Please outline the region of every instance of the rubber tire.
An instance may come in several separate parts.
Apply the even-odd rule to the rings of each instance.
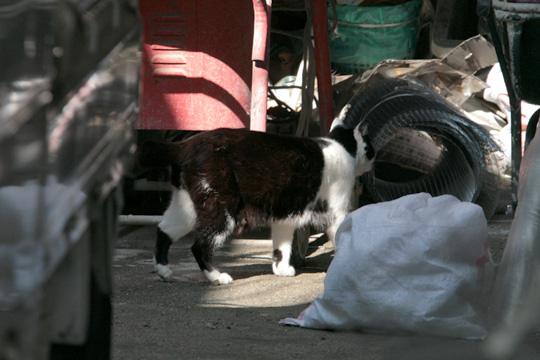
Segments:
[[[294,233],[292,248],[291,257],[290,261],[292,266],[296,268],[303,267],[307,253],[310,234],[309,228],[302,228],[300,229],[296,229]]]

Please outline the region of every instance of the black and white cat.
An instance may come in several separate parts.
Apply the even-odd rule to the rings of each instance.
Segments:
[[[295,269],[289,263],[294,229],[310,224],[325,229],[332,242],[338,227],[349,211],[351,197],[356,177],[371,169],[374,152],[366,137],[359,128],[347,129],[340,122],[347,110],[346,108],[334,122],[328,137],[306,138],[276,135],[239,129],[220,129],[200,133],[178,143],[155,143],[145,144],[141,153],[144,162],[172,166],[172,182],[173,188],[171,202],[158,226],[155,254],[155,270],[164,279],[171,277],[172,272],[168,264],[168,252],[171,244],[189,233],[194,239],[192,252],[200,268],[211,283],[228,284],[234,281],[230,275],[219,271],[212,263],[213,250],[223,244],[235,231],[240,232],[247,227],[270,225],[273,242],[273,273],[280,276],[295,276]]]

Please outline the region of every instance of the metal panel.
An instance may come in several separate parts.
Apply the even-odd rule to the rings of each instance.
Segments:
[[[40,322],[42,293],[39,286],[42,280],[40,276],[45,266],[44,249],[39,237],[43,228],[45,167],[46,161],[46,134],[47,104],[51,101],[50,86],[53,74],[52,47],[52,20],[53,1],[24,1],[13,0],[0,3],[0,47],[2,54],[0,61],[0,225],[2,230],[0,234],[0,358],[21,359],[41,359],[46,355],[47,345]]]
[[[141,114],[138,125],[139,129],[170,130],[207,130],[219,127],[246,127],[249,123],[251,68],[251,49],[253,29],[253,12],[249,1],[214,1],[184,0],[165,1],[139,0],[140,10],[144,29],[143,50]]]

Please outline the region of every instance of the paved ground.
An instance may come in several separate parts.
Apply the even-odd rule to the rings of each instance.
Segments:
[[[279,326],[278,321],[285,317],[298,315],[323,289],[324,276],[332,253],[316,240],[310,245],[310,254],[305,267],[294,279],[271,276],[271,243],[267,240],[236,240],[218,253],[217,263],[236,280],[230,286],[213,286],[206,283],[189,252],[190,242],[176,244],[172,249],[171,258],[175,275],[172,282],[161,282],[153,272],[151,260],[155,229],[151,227],[122,227],[114,262],[115,278],[113,360],[220,359],[397,359],[401,360],[414,359],[460,360],[483,359],[478,342],[419,336],[397,336],[319,331]],[[527,360],[540,359],[540,335],[530,336],[514,359]],[[508,220],[491,224],[491,237],[499,248],[508,231]]]

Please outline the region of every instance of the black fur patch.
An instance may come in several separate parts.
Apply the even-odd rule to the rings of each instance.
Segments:
[[[137,159],[139,163],[142,167],[165,167],[170,165],[175,162],[175,158],[178,154],[174,147],[177,146],[175,143],[167,143],[156,141],[151,140],[146,142],[141,145],[137,155]]]
[[[282,253],[279,249],[275,249],[273,252],[273,260],[277,263],[278,263],[282,261]]]
[[[208,270],[206,271],[211,271],[211,270],[208,263],[209,256],[207,255],[212,253],[207,250],[205,251],[201,246],[200,244],[196,242],[196,243],[192,245],[191,249],[194,257],[201,271]]]
[[[177,165],[173,164],[171,167],[171,184],[175,187],[179,189],[181,186],[181,167]]]
[[[312,210],[315,212],[320,213],[326,213],[328,210],[328,204],[326,200],[318,200],[315,204]]]
[[[375,154],[375,151],[368,136],[367,135],[363,135],[362,137],[366,145],[365,146],[365,153],[366,157],[370,160],[374,158]]]
[[[157,264],[166,265],[168,264],[168,252],[170,247],[172,243],[171,239],[162,231],[158,227],[157,232],[157,238],[155,246],[155,259]]]
[[[184,182],[188,189],[194,189],[204,178],[214,191],[216,204],[209,203],[206,195],[190,191],[199,219],[214,218],[218,215],[211,213],[222,204],[227,204],[227,209],[232,217],[237,219],[239,214],[248,211],[252,214],[251,218],[274,218],[279,219],[301,214],[307,204],[314,200],[321,184],[324,159],[320,146],[313,139],[266,134],[240,129],[219,129],[191,138],[183,147],[183,160],[181,164]]]
[[[342,144],[349,154],[354,157],[356,156],[357,148],[357,144],[352,129],[346,129],[340,126],[338,126],[330,132],[329,137],[333,139]]]

